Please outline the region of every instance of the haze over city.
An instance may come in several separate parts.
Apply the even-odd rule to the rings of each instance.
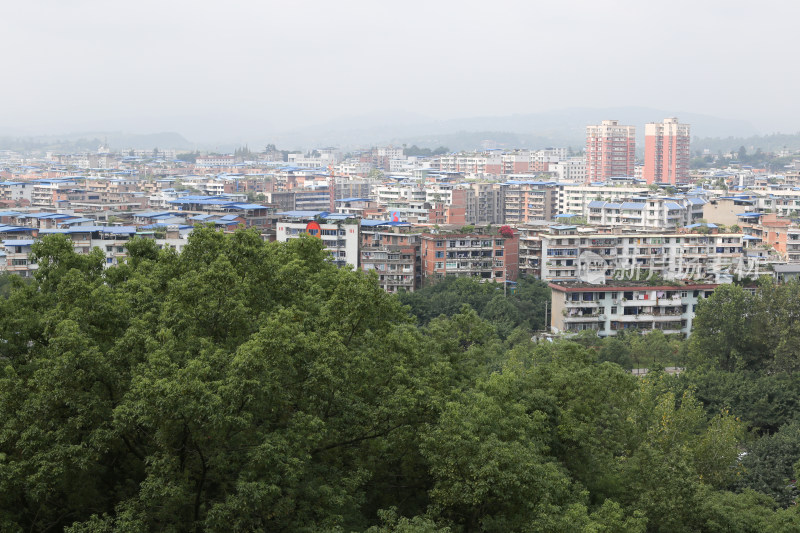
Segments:
[[[633,106],[659,109],[671,114],[703,114],[746,123],[759,133],[800,131],[800,108],[792,95],[800,77],[792,56],[797,3],[770,1],[757,4],[740,1],[650,3],[631,1],[617,2],[612,10],[598,2],[423,2],[381,3],[361,1],[242,2],[175,1],[166,3],[149,0],[111,4],[94,0],[68,2],[42,1],[9,4],[0,22],[0,41],[7,51],[0,97],[6,103],[0,135],[34,135],[107,130],[145,133],[174,130],[192,141],[261,142],[319,124],[334,132],[354,123],[366,127],[401,127],[411,124],[433,124],[452,119],[545,113],[570,108],[600,109]]]

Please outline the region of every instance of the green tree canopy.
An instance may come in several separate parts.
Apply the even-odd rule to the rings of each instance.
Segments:
[[[613,345],[533,342],[529,334],[547,287],[521,281],[516,294],[504,297],[497,286],[457,280],[438,289],[434,303],[413,302],[425,314],[418,325],[398,297],[382,292],[374,276],[335,267],[318,239],[304,237],[285,243],[267,243],[252,229],[228,234],[198,227],[180,254],[139,237],[129,241],[127,262],[104,270],[101,252],[78,256],[64,235],[49,235],[33,248],[39,267],[31,283],[14,282],[0,307],[0,531],[106,531],[420,531],[460,533],[474,531],[637,532],[728,531],[742,523],[745,531],[798,531],[798,509],[786,505],[758,465],[750,467],[754,481],[737,486],[746,464],[738,459],[745,424],[724,407],[713,411],[687,380],[655,372],[640,380],[610,361]],[[791,427],[775,442],[762,441],[764,449],[780,452],[782,476],[793,456]],[[655,350],[669,341],[657,336],[639,339]],[[752,458],[768,456],[753,445]]]

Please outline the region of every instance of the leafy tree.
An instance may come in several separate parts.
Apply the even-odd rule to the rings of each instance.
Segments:
[[[450,151],[447,147],[441,146],[434,149],[424,148],[420,148],[416,145],[412,145],[411,147],[404,147],[404,155],[409,156],[414,156],[429,157],[444,154]]]
[[[187,162],[192,164],[196,163],[197,158],[201,154],[197,151],[193,152],[180,153],[176,154],[176,159]]]
[[[441,315],[452,316],[461,311],[462,305],[467,304],[482,317],[488,319],[496,327],[502,338],[506,338],[516,327],[523,327],[530,331],[545,329],[545,311],[550,299],[550,289],[542,281],[524,278],[519,280],[513,293],[503,297],[502,285],[494,283],[481,283],[475,279],[463,277],[464,278],[447,278],[411,293],[399,293],[400,302],[410,306],[410,312],[424,325],[434,318]]]
[[[751,405],[752,420],[780,421],[796,411],[800,374],[777,355],[764,361],[747,356],[730,358],[725,351],[749,346],[746,338],[723,339],[727,346],[714,347],[711,340],[731,325],[714,325],[708,315],[696,350],[717,349],[679,378],[656,371],[640,379],[604,359],[619,358],[634,340],[652,351],[672,344],[660,335],[535,343],[529,335],[549,294],[542,283],[522,279],[515,294],[504,297],[496,285],[453,279],[401,298],[382,292],[374,276],[333,266],[318,239],[302,238],[285,243],[267,243],[253,230],[225,234],[200,226],[180,254],[138,236],[129,242],[127,262],[104,270],[101,251],[79,256],[64,235],[47,236],[33,248],[40,268],[29,283],[14,281],[0,306],[0,531],[69,531],[420,531],[461,533],[471,531],[717,531],[740,530],[798,531],[800,518],[795,507],[782,509],[762,490],[783,498],[776,481],[795,460],[796,427],[781,428],[780,438],[752,441],[749,455],[738,461],[745,426],[724,405]],[[774,314],[785,327],[795,315],[775,307],[794,293],[776,294],[777,303],[742,300],[734,289],[720,305],[749,310],[761,326]],[[779,354],[780,341],[762,340],[766,354]],[[731,360],[735,371],[721,370],[719,362]],[[775,456],[775,476],[765,474]]]
[[[598,360],[602,362],[607,361],[615,363],[625,368],[631,368],[633,364],[630,347],[622,340],[615,337],[609,337],[603,341],[602,345],[598,353]]]
[[[800,420],[795,419],[792,423],[782,426],[774,435],[765,435],[751,443],[742,459],[743,474],[737,481],[737,487],[752,489],[770,496],[779,504],[785,507],[796,503],[798,492],[793,465],[800,461]]]

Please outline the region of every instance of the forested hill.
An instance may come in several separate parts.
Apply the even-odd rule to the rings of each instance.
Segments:
[[[80,257],[62,235],[50,235],[33,246],[39,268],[30,284],[14,279],[8,297],[0,297],[0,531],[134,532],[165,531],[577,532],[799,531],[800,522],[792,484],[782,478],[797,458],[797,386],[792,347],[767,338],[750,342],[771,312],[785,312],[775,326],[794,336],[792,294],[770,296],[785,311],[732,289],[699,305],[697,340],[683,345],[690,370],[676,378],[655,372],[640,380],[609,359],[617,348],[586,337],[576,342],[532,343],[528,329],[541,326],[525,314],[537,312],[543,296],[535,284],[505,304],[490,293],[480,315],[469,305],[452,306],[441,316],[414,317],[398,297],[382,292],[371,276],[333,267],[317,239],[303,238],[284,244],[263,242],[256,232],[226,234],[197,228],[180,256],[139,237],[130,242],[128,263],[104,270],[102,252]],[[759,321],[718,324],[714,318],[739,317],[740,311]],[[774,404],[768,395],[780,385],[785,394]],[[772,436],[756,438],[763,430],[767,422],[776,428]],[[751,398],[748,380],[762,381]],[[751,404],[745,418],[735,410]]]

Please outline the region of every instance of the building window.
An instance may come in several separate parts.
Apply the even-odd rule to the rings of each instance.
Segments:
[[[502,257],[503,255],[503,250],[495,250],[495,256],[498,257]]]

